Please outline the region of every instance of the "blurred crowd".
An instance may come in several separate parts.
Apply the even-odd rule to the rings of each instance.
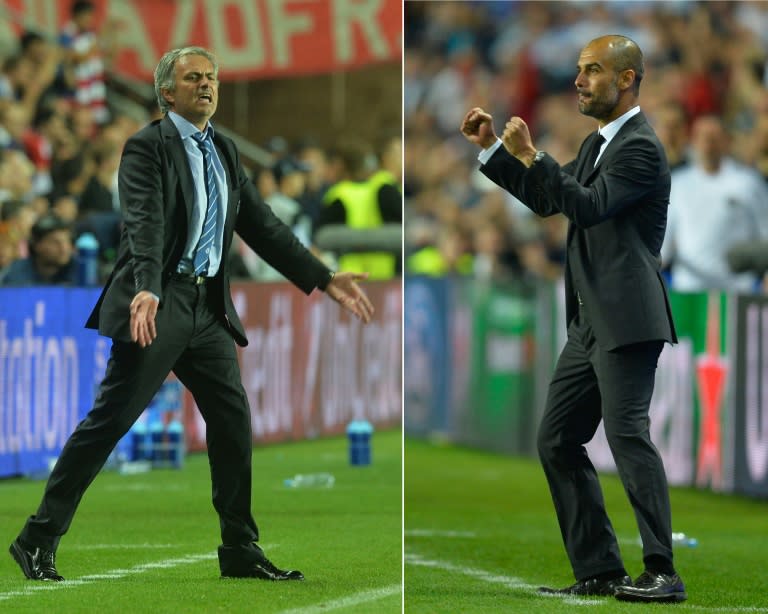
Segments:
[[[95,7],[89,2],[75,1],[71,7],[70,20],[62,29],[55,41],[34,31],[25,31],[19,36],[15,51],[0,58],[0,284],[76,283],[73,238],[88,232],[100,242],[103,261],[113,258],[119,235],[119,205],[116,195],[116,171],[124,142],[140,125],[129,117],[110,113],[107,107],[105,76],[113,53],[111,24],[107,24],[98,35],[94,28]]]
[[[567,222],[561,215],[540,219],[509,195],[495,187],[478,172],[477,150],[458,133],[461,119],[470,108],[480,106],[493,114],[499,135],[510,116],[520,116],[528,123],[536,146],[563,164],[573,160],[583,139],[597,127],[593,119],[579,115],[575,97],[575,68],[580,50],[590,39],[616,32],[634,39],[644,52],[646,68],[640,91],[640,106],[664,144],[673,171],[669,226],[662,255],[665,271],[673,287],[682,290],[724,289],[738,291],[757,291],[768,266],[768,12],[768,2],[619,1],[495,2],[478,0],[470,2],[405,2],[404,122],[405,265],[406,272],[431,275],[455,274],[503,280],[558,279],[562,274]]]
[[[115,56],[116,24],[108,21],[97,28],[94,3],[86,0],[75,0],[69,5],[70,19],[55,38],[28,30],[19,35],[15,48],[0,57],[0,285],[82,284],[82,266],[78,266],[77,239],[87,236],[91,245],[97,243],[100,277],[103,282],[114,264],[122,226],[116,175],[125,141],[148,122],[160,116],[156,101],[146,101],[144,116],[122,114],[109,104],[111,62]],[[343,225],[360,230],[402,221],[402,143],[400,126],[382,133],[380,142],[369,143],[346,137],[333,147],[323,147],[310,140],[292,144],[277,136],[264,145],[271,155],[271,162],[262,168],[246,168],[263,197],[282,220],[293,228],[299,240],[334,265],[338,252],[314,245],[315,234],[324,226]],[[271,280],[282,278],[246,246],[236,243],[231,254],[234,276],[250,279]],[[355,245],[349,265],[364,271],[376,264],[379,279],[399,274],[401,261],[391,253],[370,255]],[[362,214],[350,194],[363,197],[367,208]]]

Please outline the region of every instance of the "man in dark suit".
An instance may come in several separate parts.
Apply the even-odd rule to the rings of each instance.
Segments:
[[[565,279],[568,337],[553,374],[537,443],[576,583],[564,589],[541,588],[541,592],[568,595],[614,595],[621,600],[680,601],[686,598],[685,588],[673,565],[670,504],[666,477],[660,455],[650,440],[648,415],[658,357],[665,342],[677,342],[664,284],[658,272],[670,193],[670,173],[663,148],[637,104],[643,71],[642,52],[632,40],[612,34],[592,41],[580,53],[576,83],[579,111],[598,120],[598,131],[587,136],[575,161],[561,167],[552,157],[535,149],[525,122],[514,116],[506,125],[502,139],[496,138],[491,116],[478,107],[468,112],[460,129],[468,140],[481,146],[481,172],[542,216],[562,213],[569,219]],[[605,509],[596,471],[583,446],[590,441],[602,419],[619,474],[635,513],[643,543],[644,572],[632,583],[624,568],[615,534]]]
[[[218,102],[218,66],[213,55],[203,48],[190,47],[166,52],[155,71],[155,88],[164,117],[141,130],[126,142],[119,171],[119,194],[125,222],[115,268],[86,325],[113,339],[109,362],[93,408],[68,440],[49,479],[40,505],[11,546],[10,552],[28,579],[62,581],[55,567],[55,553],[61,536],[67,531],[81,497],[117,443],[142,412],[172,369],[193,395],[205,421],[215,508],[219,516],[222,542],[218,549],[221,576],[278,580],[304,579],[300,571],[278,569],[255,543],[260,535],[251,513],[251,419],[234,346],[248,343],[231,299],[226,257],[235,231],[269,263],[308,295],[316,286],[366,323],[374,308],[357,283],[367,275],[341,272],[335,274],[303,247],[288,228],[274,216],[243,172],[234,143],[214,131],[210,121]]]

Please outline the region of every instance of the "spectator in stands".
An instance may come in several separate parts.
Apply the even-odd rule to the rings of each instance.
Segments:
[[[331,154],[331,163],[338,179],[328,190],[323,199],[324,203],[315,230],[328,225],[344,225],[355,230],[366,230],[380,227],[384,224],[402,222],[402,197],[396,185],[372,176],[377,167],[375,155],[370,145],[358,139],[349,137],[340,140]],[[378,251],[356,251],[343,254],[339,259],[339,266],[346,270],[370,273],[371,279],[390,279],[397,273],[397,249],[392,252]]]
[[[72,3],[70,12],[71,18],[62,31],[59,40],[61,46],[66,50],[65,61],[65,70],[71,74],[72,95],[77,105],[91,110],[95,123],[104,124],[109,120],[109,112],[107,107],[105,77],[105,57],[101,46],[102,42],[95,29],[95,4],[87,0],[77,0]],[[108,35],[102,40],[109,40]]]
[[[721,120],[715,116],[701,116],[692,125],[692,142],[693,158],[692,163],[673,172],[667,232],[662,251],[663,262],[671,264],[671,288],[681,291],[699,291],[715,289],[739,292],[750,292],[756,289],[756,276],[748,273],[736,274],[731,272],[726,258],[727,251],[738,242],[768,238],[768,189],[763,179],[756,170],[739,163],[728,156],[729,139]]]
[[[311,241],[311,223],[308,216],[304,213],[299,200],[305,189],[308,167],[291,156],[285,156],[277,161],[271,170],[275,186],[274,190],[268,195],[264,199],[278,219],[291,228],[294,234],[305,247],[310,247]],[[282,275],[261,258],[252,250],[243,245],[239,250],[243,264],[249,272],[251,278],[263,281],[286,279]]]
[[[304,192],[300,199],[304,213],[308,215],[314,229],[322,209],[322,200],[325,193],[330,186],[328,174],[328,159],[326,151],[315,141],[308,139],[298,146],[296,156],[308,169],[306,176],[306,183]]]
[[[72,232],[70,225],[55,215],[48,215],[39,219],[32,227],[29,244],[29,257],[14,261],[8,268],[3,278],[3,285],[9,286],[32,285],[75,285],[77,281],[77,268],[73,243]]]
[[[310,168],[292,156],[286,156],[275,163],[272,170],[275,180],[276,190],[265,199],[267,203],[281,221],[292,228],[303,245],[310,246],[311,229],[308,218],[303,211],[300,200],[306,188],[307,174]]]
[[[14,239],[12,233],[12,227],[10,223],[0,221],[0,284],[2,286],[4,277],[11,265],[18,257],[17,243]]]

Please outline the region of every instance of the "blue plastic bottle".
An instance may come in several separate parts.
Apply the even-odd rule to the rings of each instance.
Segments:
[[[169,423],[166,430],[167,440],[168,459],[171,467],[179,469],[182,468],[185,452],[184,445],[184,432],[183,423],[175,416]]]
[[[348,424],[347,431],[349,446],[349,461],[351,465],[362,466],[371,464],[371,436],[373,432],[373,427],[367,420],[354,420]]]
[[[83,286],[94,286],[99,284],[99,265],[98,261],[99,253],[99,244],[95,236],[91,233],[86,232],[79,236],[75,243],[78,257],[77,261],[78,267],[78,285]]]

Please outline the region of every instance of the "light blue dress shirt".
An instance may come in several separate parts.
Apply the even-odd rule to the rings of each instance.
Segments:
[[[177,272],[192,273],[194,269],[192,264],[195,248],[200,238],[205,218],[207,206],[207,195],[205,185],[205,170],[203,164],[203,155],[192,135],[199,132],[197,127],[173,111],[169,111],[168,115],[180,133],[189,163],[194,184],[194,201],[188,228],[187,239],[182,257],[177,268]],[[215,276],[219,269],[223,255],[223,235],[228,203],[228,190],[225,171],[217,151],[213,157],[214,174],[219,194],[219,202],[216,233],[209,257],[208,271],[203,274],[209,277]],[[209,121],[206,130],[210,132],[210,138],[213,138],[213,126]]]

